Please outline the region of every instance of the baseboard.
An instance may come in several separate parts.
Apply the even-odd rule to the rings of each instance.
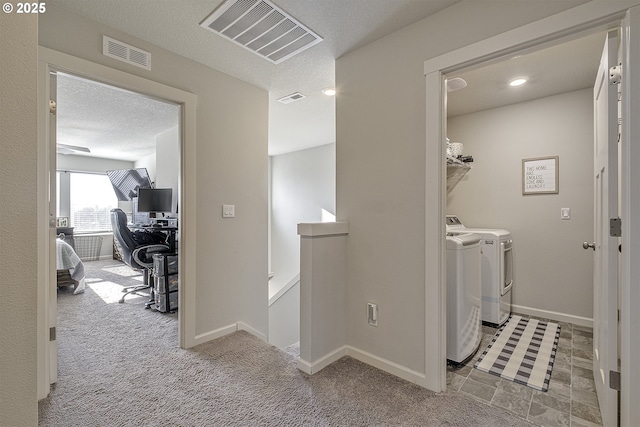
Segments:
[[[302,371],[310,375],[314,374],[320,371],[332,363],[347,355],[347,347],[343,346],[324,356],[315,362],[311,363],[306,361],[301,358],[298,359],[297,368]]]
[[[310,375],[317,373],[332,363],[345,356],[349,356],[366,364],[408,381],[426,388],[426,378],[424,374],[407,368],[394,362],[392,362],[367,352],[350,346],[343,346],[324,356],[315,362],[311,363],[300,358],[298,359],[297,368],[302,371]]]
[[[551,311],[516,305],[512,305],[512,311],[516,313],[549,319],[562,322],[570,323],[587,327],[593,327],[593,319],[584,317]]]
[[[393,375],[426,388],[426,379],[425,374],[412,370],[406,367],[359,349],[347,345],[347,355],[367,364]]]
[[[237,323],[236,323],[202,334],[196,335],[194,341],[194,345],[202,344],[210,341],[230,334],[238,330]]]
[[[262,341],[267,342],[267,338],[266,335],[253,328],[242,322],[238,322],[237,325],[237,330],[241,330],[246,331],[255,336],[261,339]]]
[[[205,343],[212,340],[228,335],[240,330],[246,331],[264,341],[267,342],[266,335],[262,333],[242,322],[238,322],[203,334],[196,335],[194,341],[194,346]]]

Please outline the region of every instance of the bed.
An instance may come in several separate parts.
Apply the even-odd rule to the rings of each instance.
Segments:
[[[57,287],[74,285],[74,294],[79,294],[85,292],[85,282],[84,265],[74,250],[73,247],[60,238],[56,238],[56,258],[57,280]]]

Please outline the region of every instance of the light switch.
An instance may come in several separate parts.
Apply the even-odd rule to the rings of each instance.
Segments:
[[[571,208],[561,208],[561,219],[566,220],[572,219],[571,218]]]
[[[235,205],[223,205],[222,214],[223,218],[231,218],[235,217]]]

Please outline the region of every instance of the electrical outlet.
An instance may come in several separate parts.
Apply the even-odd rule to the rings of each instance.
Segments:
[[[377,326],[378,314],[378,308],[377,304],[372,303],[368,303],[367,306],[367,311],[368,321],[369,325],[376,326]]]
[[[235,205],[223,205],[222,214],[223,218],[231,218],[235,217]]]

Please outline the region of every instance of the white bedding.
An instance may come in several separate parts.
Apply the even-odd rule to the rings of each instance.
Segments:
[[[84,265],[72,247],[67,243],[60,239],[56,239],[56,270],[69,270],[72,279],[77,282],[74,286],[74,294],[84,293],[85,289],[85,282]]]

